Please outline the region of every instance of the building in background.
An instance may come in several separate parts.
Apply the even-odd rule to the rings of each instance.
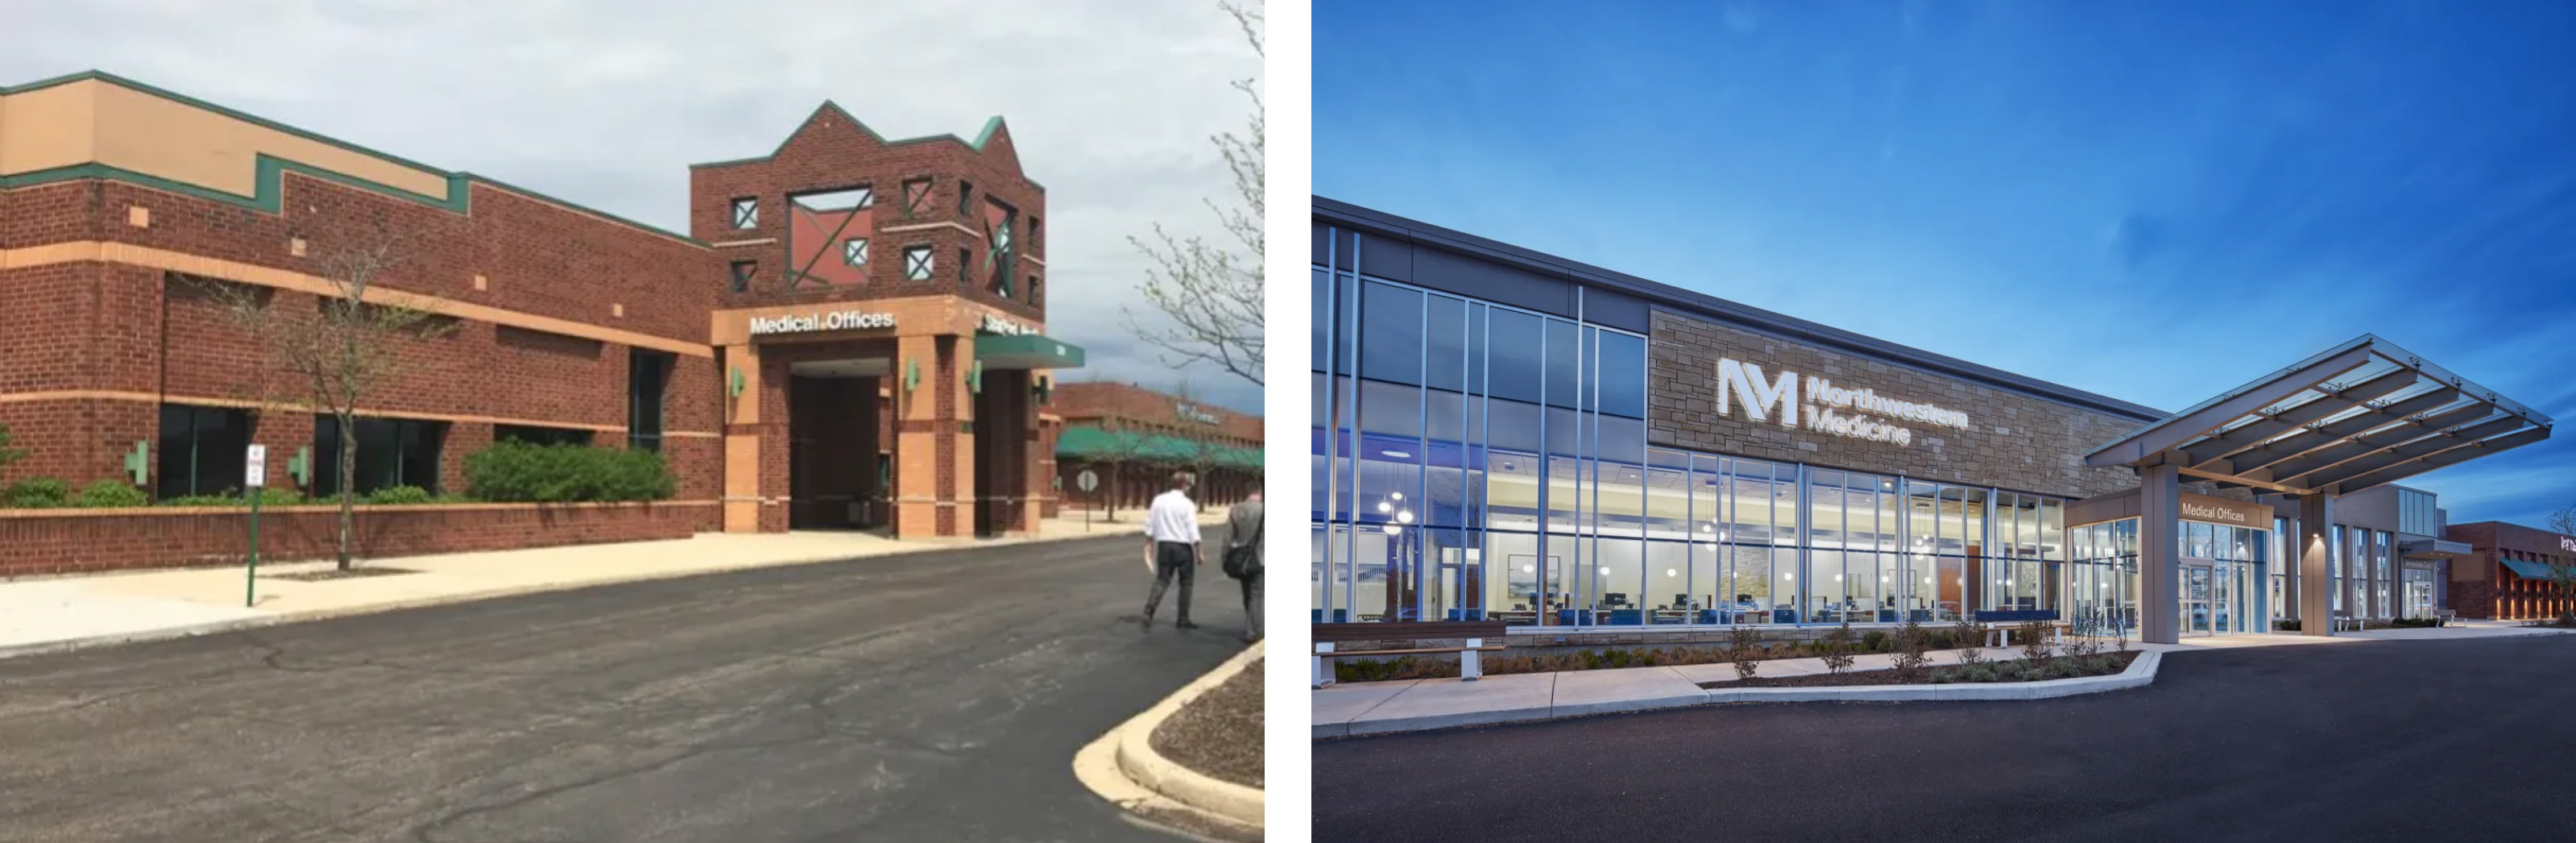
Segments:
[[[2328,618],[2387,618],[2428,611],[2439,597],[2441,563],[2469,552],[2444,536],[2432,495],[2392,484],[2415,474],[2548,438],[2549,418],[2368,334],[2173,414],[1320,197],[1314,200],[1310,346],[1314,481],[1308,599],[1316,622],[1499,620],[1557,644],[1616,643],[1638,626],[1671,627],[1669,640],[1715,640],[1730,626],[2093,619],[2119,624],[2147,641],[2273,630],[2275,621],[2307,619],[2303,632],[2329,634]],[[2013,337],[2048,336],[2057,326],[2027,326]]]
[[[2451,606],[2463,617],[2508,620],[2534,620],[2554,618],[2576,606],[2557,586],[2552,569],[2576,565],[2576,536],[2497,521],[2449,525],[2447,537],[2470,551],[2450,566],[2447,581]]]
[[[0,417],[29,455],[4,478],[127,479],[161,498],[237,492],[248,444],[265,444],[271,482],[322,493],[332,448],[354,440],[361,492],[395,486],[464,492],[463,458],[503,438],[658,450],[678,478],[678,495],[657,506],[699,529],[882,528],[901,538],[1031,531],[1052,494],[1043,406],[1055,371],[1081,366],[1082,349],[1046,335],[1046,191],[1022,173],[1010,133],[997,116],[974,135],[888,139],[826,102],[767,156],[690,166],[689,233],[670,232],[483,177],[447,171],[102,73],[86,73],[0,89]],[[275,307],[314,309],[332,253],[391,239],[405,255],[369,298],[431,310],[454,330],[404,345],[396,382],[369,398],[351,437],[308,410],[280,411],[255,388],[268,377],[259,348],[226,321],[210,285],[256,288]]]
[[[1068,505],[1108,512],[1140,508],[1165,489],[1170,471],[1183,470],[1198,473],[1200,480],[1192,497],[1204,507],[1235,503],[1260,488],[1262,473],[1262,418],[1131,384],[1112,382],[1064,383],[1057,388],[1051,410],[1064,421],[1054,454],[1062,500]],[[1098,487],[1088,494],[1080,489],[1079,478],[1087,469],[1098,479]]]

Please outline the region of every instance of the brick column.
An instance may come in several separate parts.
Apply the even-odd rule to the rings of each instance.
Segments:
[[[974,497],[972,435],[964,430],[972,420],[971,398],[964,380],[974,347],[971,337],[920,335],[898,337],[894,372],[898,408],[894,537],[903,538],[962,535],[971,532],[972,502]],[[907,390],[903,376],[918,366],[920,381]]]
[[[784,383],[770,385],[764,374],[758,346],[745,344],[725,347],[723,370],[718,373],[720,389],[724,390],[722,521],[724,532],[756,532],[762,529],[764,469],[769,468],[762,455],[766,437],[764,420],[773,418],[764,398],[770,391],[784,389]],[[730,387],[737,373],[742,380],[742,392],[732,395]],[[783,410],[783,393],[779,403]]]

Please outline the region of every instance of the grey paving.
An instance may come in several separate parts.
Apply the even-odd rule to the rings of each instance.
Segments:
[[[2576,801],[2565,790],[2576,763],[2576,636],[2539,636],[2432,641],[2354,641],[2316,647],[2251,647],[2165,653],[2156,683],[2132,690],[2031,701],[1724,705],[1521,724],[1314,742],[1315,839],[1342,841],[1704,840],[2275,841],[2565,840],[2576,827]]]
[[[980,548],[618,585],[0,662],[0,841],[422,841],[1171,840],[1131,821],[1076,782],[1069,763],[1080,747],[1240,650],[1241,613],[1231,584],[1210,566],[1197,598],[1198,631],[1160,626],[1140,633],[1135,620],[1146,583],[1132,538]]]

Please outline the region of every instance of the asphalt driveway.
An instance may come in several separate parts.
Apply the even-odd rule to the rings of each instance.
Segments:
[[[2033,702],[1817,703],[1738,705],[1317,742],[1314,757],[1315,839],[1343,841],[1690,840],[1828,841],[1907,840],[2483,841],[2576,839],[2576,635],[2446,641],[2379,641],[2169,653],[2152,687]]]
[[[985,547],[610,586],[262,629],[250,632],[0,661],[0,841],[423,841],[1172,840],[1133,823],[1075,781],[1070,760],[1081,746],[1241,650],[1239,596],[1212,563],[1201,571],[1196,632],[1136,628],[1146,580],[1134,538]]]

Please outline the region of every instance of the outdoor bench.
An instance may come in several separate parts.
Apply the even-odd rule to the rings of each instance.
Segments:
[[[1325,623],[1312,626],[1315,649],[1312,662],[1313,687],[1320,688],[1335,684],[1332,660],[1337,657],[1382,656],[1439,653],[1459,653],[1462,680],[1473,681],[1481,677],[1479,653],[1506,649],[1500,643],[1488,645],[1487,641],[1501,641],[1506,625],[1500,621],[1439,621],[1432,622]],[[1373,642],[1429,639],[1462,639],[1461,645],[1349,651],[1337,651],[1337,643],[1360,641]]]

